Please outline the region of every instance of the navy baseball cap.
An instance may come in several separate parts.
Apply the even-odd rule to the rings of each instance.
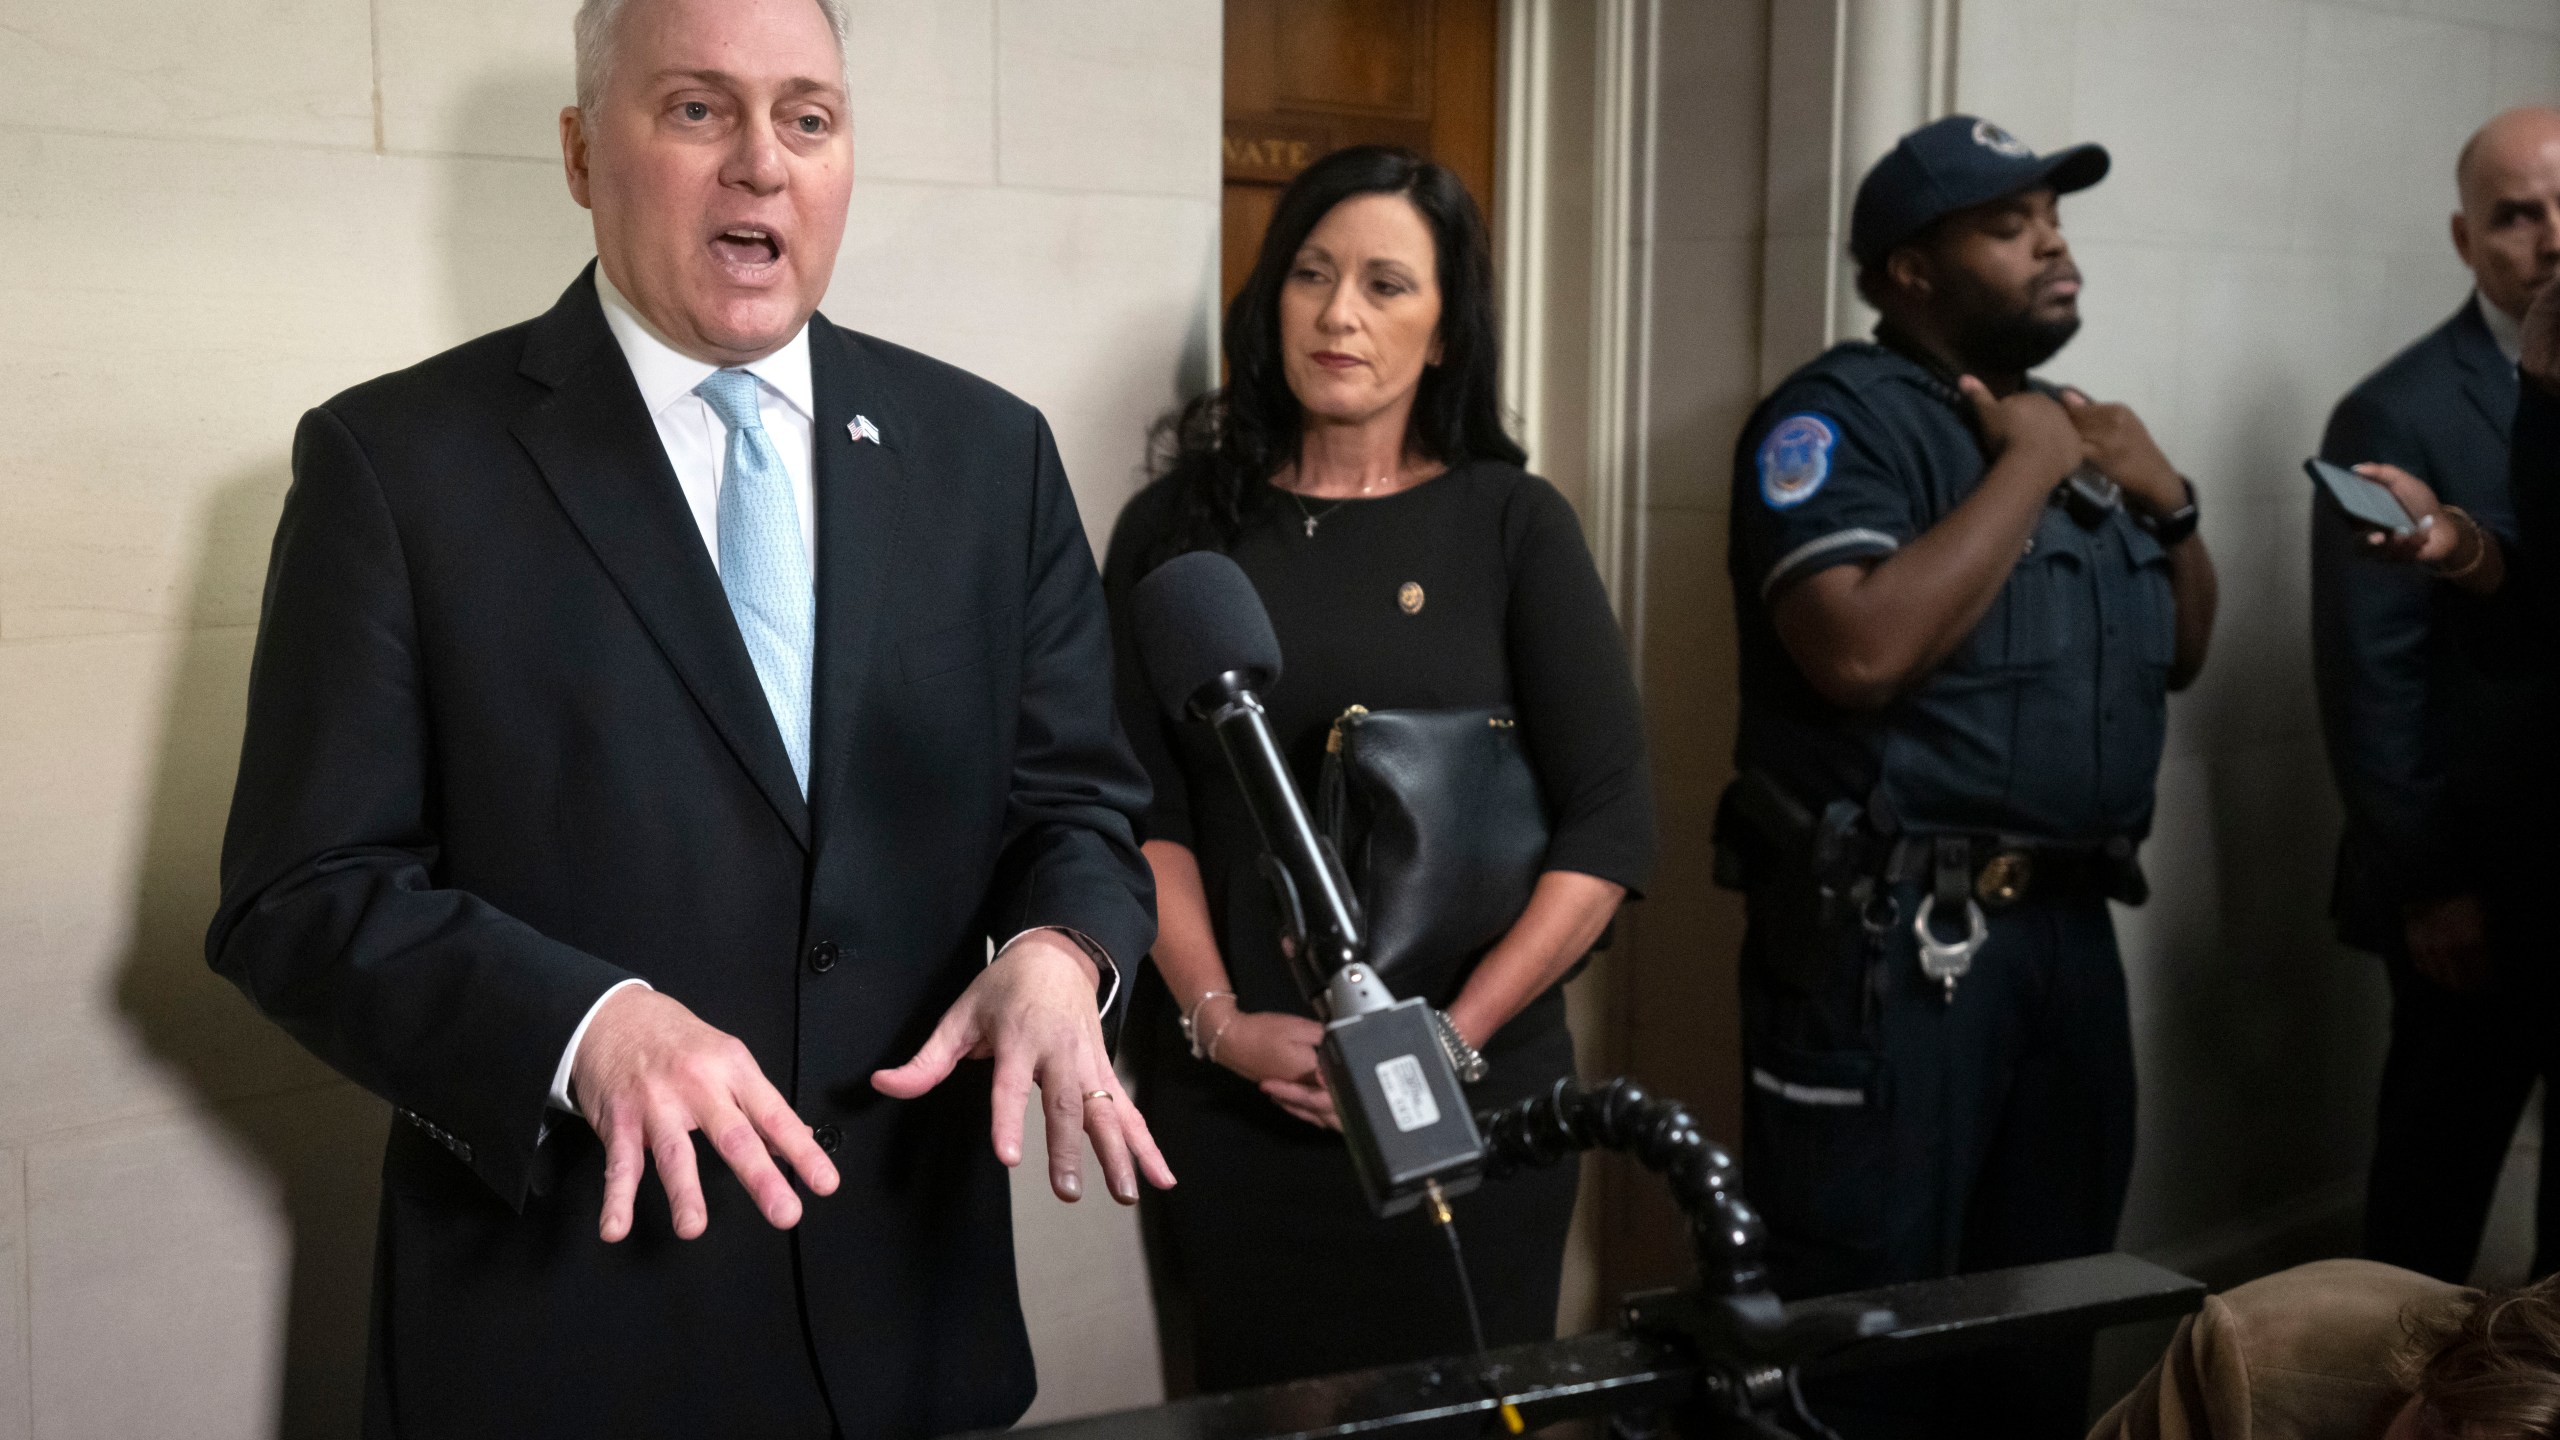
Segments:
[[[2081,144],[2041,156],[1996,124],[1970,115],[1951,115],[1905,135],[1862,179],[1853,204],[1850,251],[1861,266],[1877,266],[1891,250],[1945,215],[2042,186],[2064,195],[2094,185],[2106,175],[2111,164],[2108,152],[2098,144]]]

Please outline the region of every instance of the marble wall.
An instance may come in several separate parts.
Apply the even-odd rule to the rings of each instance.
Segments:
[[[0,0],[0,418],[0,1229],[0,1440],[352,1433],[383,1107],[305,1057],[202,964],[264,565],[297,414],[340,388],[544,309],[592,252],[586,221],[559,179],[554,116],[570,98],[567,0]],[[1219,12],[1193,0],[856,0],[858,182],[830,315],[977,370],[1040,405],[1053,421],[1097,543],[1134,483],[1145,424],[1205,371],[1217,208]],[[1023,1279],[1044,1381],[1037,1416],[1078,1413],[1155,1399],[1152,1330],[1130,1217],[1107,1206],[1059,1207],[1034,1173],[1018,1189]]]

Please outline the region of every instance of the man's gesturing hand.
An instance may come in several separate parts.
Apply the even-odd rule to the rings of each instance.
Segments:
[[[1042,1091],[1052,1189],[1062,1201],[1076,1202],[1082,1193],[1079,1129],[1091,1138],[1114,1198],[1128,1205],[1138,1200],[1137,1171],[1160,1190],[1176,1183],[1140,1114],[1118,1085],[1101,1032],[1095,998],[1098,976],[1092,962],[1063,936],[1036,931],[1016,941],[962,993],[915,1056],[904,1065],[873,1074],[874,1088],[899,1099],[916,1099],[943,1081],[962,1059],[993,1057],[992,1134],[996,1156],[1009,1167],[1021,1162],[1023,1113],[1034,1084]]]
[[[628,1236],[644,1160],[655,1162],[679,1238],[694,1239],[707,1227],[707,1216],[691,1136],[697,1128],[706,1135],[775,1228],[791,1228],[802,1217],[802,1203],[771,1157],[786,1158],[814,1194],[832,1194],[840,1179],[808,1127],[764,1076],[743,1043],[701,1021],[685,1005],[652,990],[632,986],[613,995],[598,1009],[579,1045],[572,1072],[573,1095],[607,1151],[600,1237],[610,1244]]]

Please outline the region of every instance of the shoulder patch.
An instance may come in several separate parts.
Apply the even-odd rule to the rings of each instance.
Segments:
[[[1827,481],[1831,468],[1831,456],[1840,434],[1831,418],[1815,412],[1800,412],[1783,417],[1768,432],[1756,454],[1761,494],[1768,505],[1776,509],[1788,509],[1811,498]]]

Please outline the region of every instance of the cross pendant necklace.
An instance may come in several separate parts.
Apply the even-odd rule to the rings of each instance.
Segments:
[[[1293,489],[1284,489],[1301,514],[1305,536],[1310,539],[1315,537],[1320,522],[1354,498],[1365,498],[1392,477],[1380,477],[1363,483],[1356,495],[1337,498],[1321,510],[1310,510],[1302,496]]]
[[[1309,511],[1303,498],[1293,491],[1289,491],[1292,501],[1302,514],[1304,533],[1309,539],[1314,538],[1321,520],[1329,516],[1350,498],[1338,499],[1320,511]]]

